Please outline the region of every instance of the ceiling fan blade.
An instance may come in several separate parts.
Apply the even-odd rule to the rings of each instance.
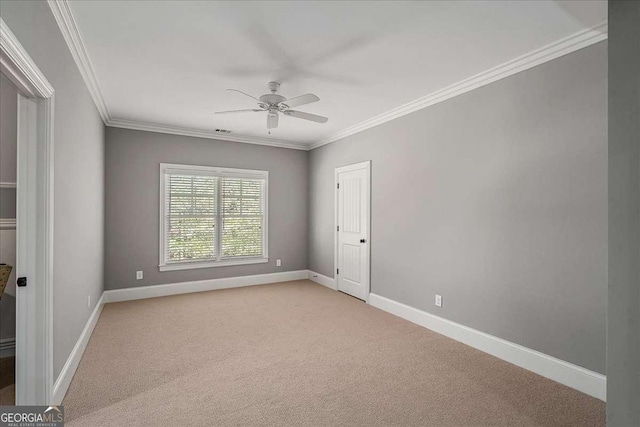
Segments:
[[[233,113],[252,112],[261,112],[265,110],[259,109],[242,109],[240,110],[233,110],[216,112],[213,114],[224,114]]]
[[[242,91],[235,89],[225,89],[229,91],[234,91],[240,93],[249,97],[257,101],[259,101],[259,99]]]
[[[322,116],[293,110],[286,110],[283,114],[290,116],[320,123],[326,123],[328,120],[328,118]]]
[[[282,102],[285,104],[290,108],[315,102],[317,102],[320,100],[319,97],[313,94],[307,94],[299,96]]]
[[[273,129],[278,127],[278,114],[276,113],[269,113],[267,117],[267,128],[269,129]]]

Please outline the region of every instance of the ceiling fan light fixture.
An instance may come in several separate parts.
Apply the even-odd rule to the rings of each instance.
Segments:
[[[216,114],[222,114],[244,112],[258,112],[267,111],[267,128],[270,135],[270,130],[278,127],[278,122],[279,112],[291,117],[302,119],[319,123],[326,123],[329,118],[313,114],[292,110],[290,108],[320,101],[319,97],[310,93],[288,99],[281,95],[277,94],[280,86],[279,82],[269,82],[268,87],[271,93],[263,95],[258,98],[236,89],[226,89],[237,92],[247,96],[257,101],[259,109],[250,109],[216,112]]]

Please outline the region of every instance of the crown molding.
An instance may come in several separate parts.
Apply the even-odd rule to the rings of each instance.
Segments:
[[[19,87],[29,92],[30,96],[42,98],[49,98],[53,96],[54,90],[52,86],[41,72],[2,18],[0,18],[0,71]]]
[[[441,102],[550,61],[607,39],[608,25],[607,21],[576,33],[461,81],[342,130],[334,133],[312,144],[277,141],[259,137],[219,135],[212,131],[148,123],[119,119],[112,119],[103,96],[92,64],[67,0],[47,0],[60,29],[92,97],[102,119],[106,126],[171,134],[295,149],[308,151],[339,140],[419,110]]]
[[[309,150],[314,149],[384,123],[452,98],[544,63],[607,39],[608,22],[605,21],[597,25],[581,31],[540,48],[466,79],[408,103],[335,133],[309,146]]]
[[[105,125],[110,119],[110,115],[96,76],[95,72],[84,43],[81,37],[80,32],[72,13],[69,4],[66,0],[47,0],[49,6],[59,27],[87,87],[101,117]]]
[[[308,145],[298,143],[279,141],[265,138],[242,136],[224,135],[216,133],[213,131],[164,125],[117,119],[111,119],[105,124],[110,127],[161,133],[176,135],[211,139],[252,144],[308,151]]]
[[[275,141],[270,139],[245,136],[220,135],[212,131],[198,129],[156,124],[120,119],[112,119],[102,93],[92,64],[78,27],[67,0],[47,0],[51,10],[76,63],[101,117],[106,126],[137,130],[221,140],[301,150],[308,150],[308,145],[289,142]]]

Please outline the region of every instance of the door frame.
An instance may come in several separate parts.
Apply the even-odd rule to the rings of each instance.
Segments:
[[[53,225],[53,188],[54,89],[4,21],[0,17],[0,72],[12,81],[18,91],[18,112],[16,229],[17,257],[16,276],[27,276],[27,287],[16,287],[16,405],[42,405],[51,403],[53,384]]]
[[[334,172],[334,183],[333,187],[334,195],[334,225],[333,229],[334,235],[334,265],[333,272],[335,280],[335,288],[339,291],[339,279],[337,274],[339,249],[338,235],[339,209],[339,199],[338,178],[340,173],[361,169],[366,169],[366,173],[368,184],[368,202],[366,208],[367,225],[366,236],[365,254],[368,261],[368,267],[365,272],[366,276],[366,284],[365,303],[370,304],[371,280],[371,254],[370,250],[371,246],[371,196],[372,192],[371,181],[371,160],[361,162],[336,168]]]

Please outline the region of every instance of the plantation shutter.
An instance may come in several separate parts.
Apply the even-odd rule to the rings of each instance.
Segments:
[[[265,204],[264,198],[265,190],[265,180],[229,177],[221,177],[221,258],[250,257],[261,256],[263,251]]]
[[[159,270],[163,271],[261,263],[269,262],[267,240],[267,210],[268,172],[242,169],[170,164],[162,163],[160,167],[160,184],[161,188],[160,207],[160,257]]]
[[[165,193],[166,261],[170,262],[216,260],[218,255],[216,240],[216,234],[218,202],[218,177],[212,176],[198,175],[166,174]]]

